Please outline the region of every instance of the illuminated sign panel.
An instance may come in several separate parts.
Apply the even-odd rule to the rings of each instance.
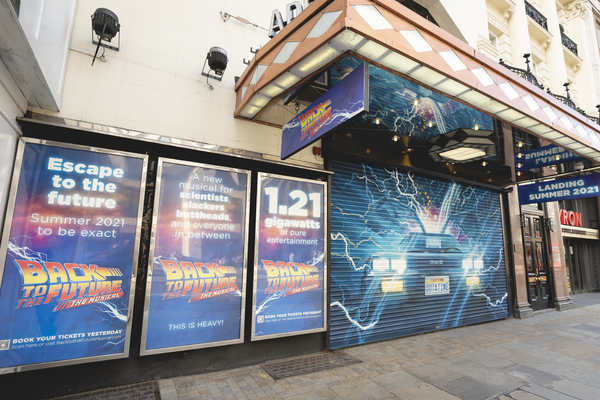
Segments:
[[[158,181],[154,209],[153,236],[147,284],[141,354],[145,355],[240,343],[243,339],[246,263],[247,219],[249,180],[249,171],[167,159],[159,159]]]
[[[564,179],[560,179],[518,186],[520,204],[541,203],[547,202],[600,196],[600,174],[594,174],[592,175],[581,176],[574,178]]]
[[[297,116],[284,125],[282,132],[281,159],[287,158],[311,144],[336,127],[363,111],[368,111],[368,69],[367,64],[363,63],[327,92],[310,105]]]
[[[583,158],[561,147],[553,145],[546,146],[530,150],[518,152],[515,156],[515,162],[516,170],[520,171],[568,162],[579,160],[582,160]]]
[[[123,357],[128,356],[131,314],[133,303],[133,284],[136,270],[141,214],[141,205],[147,159],[140,155],[24,139],[20,143],[19,152],[1,253],[6,255],[0,266],[2,281],[0,289],[0,373]]]
[[[254,282],[252,341],[322,331],[326,329],[327,309],[325,299],[327,294],[325,244],[326,218],[325,183],[260,173],[259,177],[257,223]]]

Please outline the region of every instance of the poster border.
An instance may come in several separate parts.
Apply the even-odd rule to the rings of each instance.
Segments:
[[[20,137],[16,154],[5,217],[0,248],[0,287],[1,288],[5,265],[9,239],[15,210],[16,201],[26,144],[33,144],[99,153],[141,159],[142,163],[141,180],[140,178],[138,209],[136,221],[135,234],[129,297],[128,310],[123,352],[106,355],[76,358],[0,368],[0,375],[10,373],[57,367],[124,358],[129,357],[135,294],[135,285],[137,274],[141,236],[141,228],[143,216],[143,208],[146,186],[148,163],[148,155],[128,152],[97,147],[23,137]]]
[[[328,185],[326,181],[320,181],[262,172],[258,172],[256,202],[256,216],[253,279],[252,323],[251,327],[251,341],[257,341],[277,338],[307,334],[320,332],[324,332],[328,330],[328,264],[329,260],[328,253],[328,244],[329,240],[328,235]],[[313,329],[293,331],[275,334],[255,336],[256,322],[256,304],[258,269],[258,259],[260,224],[260,213],[262,189],[263,179],[273,178],[289,180],[314,184],[320,184],[323,188],[323,221],[324,233],[323,252],[324,256],[323,263],[323,327]]]
[[[250,205],[251,173],[249,170],[181,160],[162,157],[158,157],[158,162],[153,207],[151,235],[147,270],[146,289],[144,299],[144,305],[143,320],[140,350],[139,356],[177,352],[197,349],[230,345],[243,343],[244,339],[246,298],[245,291],[246,293],[248,254],[248,244]],[[240,321],[240,337],[236,339],[232,339],[224,341],[209,342],[178,346],[167,347],[156,349],[147,349],[146,346],[148,326],[148,319],[150,311],[150,301],[152,285],[153,262],[154,258],[156,235],[156,228],[158,221],[158,209],[160,202],[160,192],[162,184],[162,175],[163,163],[168,163],[193,167],[208,168],[224,171],[243,173],[247,174],[246,196],[244,228],[244,239],[243,243],[244,249],[244,263],[242,275],[242,293]]]

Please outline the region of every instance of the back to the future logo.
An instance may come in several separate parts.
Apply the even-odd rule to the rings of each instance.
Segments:
[[[22,279],[22,298],[18,300],[16,308],[30,308],[49,303],[55,300],[60,301],[52,311],[57,311],[84,305],[117,299],[123,296],[122,286],[122,279],[109,280],[109,277],[120,277],[124,274],[117,268],[103,268],[96,265],[86,264],[50,262],[40,262],[28,260],[14,260]]]

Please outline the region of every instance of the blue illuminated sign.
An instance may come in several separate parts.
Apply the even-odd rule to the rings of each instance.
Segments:
[[[252,340],[258,340],[321,331],[325,330],[326,312],[325,300],[326,288],[325,231],[326,227],[325,184],[321,182],[259,174],[259,194],[257,220],[256,248],[254,279],[254,302]]]
[[[11,206],[13,211],[7,220],[2,250],[5,256],[0,267],[2,282],[0,293],[0,372],[37,368],[42,366],[72,364],[77,362],[124,357],[128,356],[130,325],[133,298],[132,287],[136,270],[141,212],[141,200],[146,163],[146,156],[94,149],[71,148],[61,144],[48,145],[31,140],[21,142],[22,160]]]
[[[552,165],[560,163],[569,162],[583,159],[583,158],[561,147],[553,145],[546,146],[530,150],[518,152],[515,157],[515,165],[517,171],[529,170],[529,169]]]
[[[364,62],[340,82],[310,105],[297,116],[284,125],[282,132],[281,159],[287,158],[314,142],[331,130],[363,111],[368,111],[368,103],[366,98],[367,78],[368,67]]]
[[[553,201],[558,201],[600,196],[600,174],[594,174],[573,178],[548,181],[518,186],[520,204],[541,203]]]
[[[167,159],[159,159],[159,177],[154,212],[153,230],[154,234],[149,263],[150,275],[147,283],[141,355],[153,354],[241,343],[243,338],[246,242],[249,175],[247,171]]]

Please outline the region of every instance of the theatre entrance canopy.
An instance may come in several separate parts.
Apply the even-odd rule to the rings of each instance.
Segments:
[[[600,126],[535,85],[393,0],[319,0],[312,3],[281,30],[257,53],[236,84],[236,117],[274,126],[283,127],[314,101],[343,80],[345,76],[363,63],[368,65],[367,104],[366,110],[352,118],[353,122],[345,125],[344,132],[370,132],[366,140],[390,140],[404,142],[404,148],[411,151],[420,144],[434,161],[462,162],[460,154],[451,154],[452,144],[470,142],[469,146],[472,158],[483,153],[493,162],[496,149],[488,148],[486,135],[494,129],[493,119],[504,121],[521,131],[594,161],[600,162]]]

